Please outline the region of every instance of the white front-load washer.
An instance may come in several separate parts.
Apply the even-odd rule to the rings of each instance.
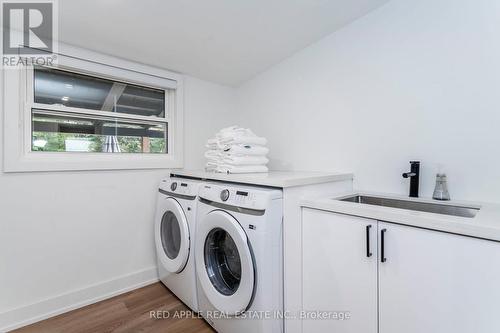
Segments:
[[[217,183],[206,183],[200,187],[197,217],[196,221],[197,227],[195,250],[199,312],[219,333],[283,333],[283,285],[282,254],[282,190]]]
[[[198,189],[200,182],[178,178],[166,178],[160,182],[155,219],[155,240],[159,278],[181,301],[194,311],[198,311],[197,295],[196,290],[195,259],[194,253],[195,221]]]

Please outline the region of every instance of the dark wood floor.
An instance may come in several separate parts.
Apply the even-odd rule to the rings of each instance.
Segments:
[[[44,333],[89,332],[107,332],[111,333],[126,332],[156,332],[179,333],[210,333],[214,332],[208,324],[201,318],[178,318],[183,311],[190,310],[166,288],[160,282],[151,285],[63,314],[13,331],[17,333]],[[150,311],[164,311],[172,316],[167,319],[151,318]],[[177,318],[171,318],[179,310]]]

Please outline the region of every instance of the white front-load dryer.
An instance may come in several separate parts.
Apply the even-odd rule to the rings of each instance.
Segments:
[[[181,301],[194,311],[198,311],[196,285],[194,247],[195,231],[195,221],[198,189],[200,182],[179,178],[166,178],[161,181],[159,188],[155,218],[155,240],[159,278]]]
[[[282,190],[217,183],[211,183],[200,186],[197,213],[197,230],[195,248],[199,312],[219,333],[283,333],[283,301],[282,236]]]

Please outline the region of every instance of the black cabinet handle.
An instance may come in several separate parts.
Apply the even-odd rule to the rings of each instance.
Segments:
[[[385,234],[387,230],[386,229],[382,229],[381,232],[381,262],[383,263],[387,261],[387,258],[385,256]]]
[[[366,256],[371,258],[372,254],[370,250],[370,230],[372,226],[371,225],[367,225],[366,228]]]

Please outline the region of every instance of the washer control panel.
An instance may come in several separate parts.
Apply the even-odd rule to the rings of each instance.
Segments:
[[[244,187],[237,187],[233,185],[217,184],[205,184],[200,186],[199,196],[204,199],[215,202],[223,203],[229,205],[244,208],[263,210],[267,208],[270,200],[283,197],[281,191],[272,189]]]
[[[172,178],[166,178],[161,181],[159,188],[164,191],[177,194],[189,196],[197,196],[200,182],[194,182],[189,180]]]

